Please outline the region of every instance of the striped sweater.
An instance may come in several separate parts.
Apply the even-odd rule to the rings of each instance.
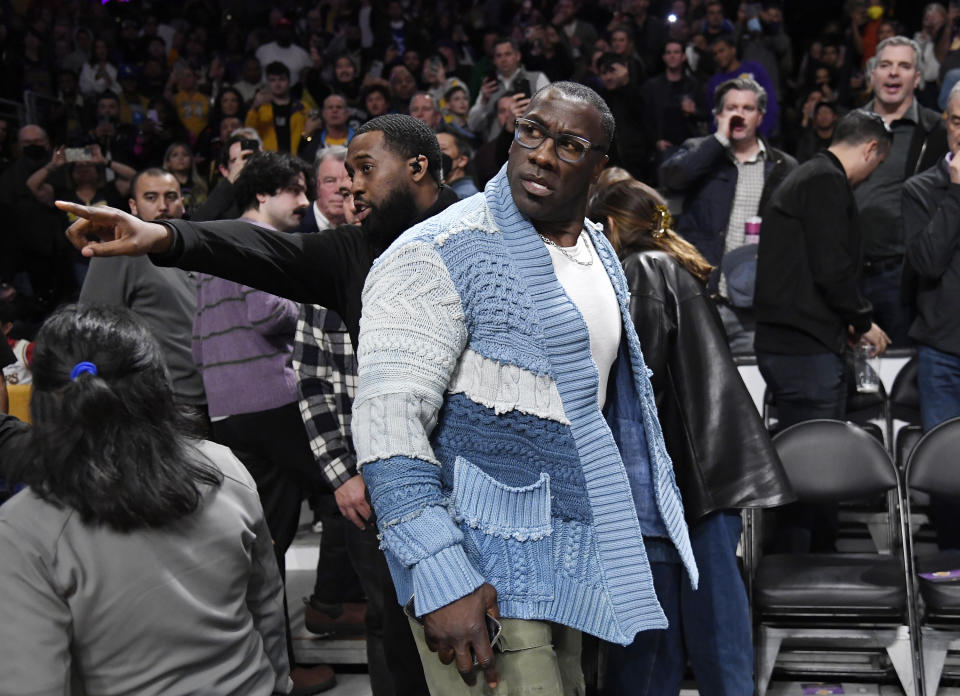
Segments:
[[[198,277],[197,305],[193,334],[193,356],[201,372],[211,418],[216,418],[277,408],[298,401],[296,376],[291,366],[292,346],[299,308],[297,303],[218,277],[203,274]]]
[[[358,458],[376,510],[382,541],[401,603],[414,596],[417,614],[425,614],[468,594],[485,581],[495,585],[502,616],[555,621],[625,645],[640,631],[667,626],[655,595],[630,481],[647,481],[652,505],[696,586],[697,575],[672,467],[664,447],[647,372],[629,313],[627,285],[613,250],[592,222],[585,225],[616,292],[625,327],[616,371],[629,377],[610,381],[616,385],[606,407],[613,414],[639,413],[640,444],[622,458],[611,430],[597,404],[598,372],[590,355],[587,325],[556,279],[549,253],[531,225],[515,206],[503,169],[484,190],[407,231],[375,263],[365,283],[358,355],[359,381],[353,416],[353,435]],[[617,401],[627,399],[637,407],[624,410]]]

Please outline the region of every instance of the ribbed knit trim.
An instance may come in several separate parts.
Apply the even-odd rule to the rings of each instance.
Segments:
[[[626,643],[654,617],[665,623],[665,619],[656,598],[627,476],[611,433],[597,406],[596,393],[598,381],[597,369],[590,356],[588,329],[580,313],[566,295],[554,272],[550,254],[531,224],[514,206],[504,168],[486,188],[485,197],[504,236],[507,247],[527,284],[538,311],[553,373],[577,447],[593,511],[601,571],[612,609],[611,624],[600,632],[612,640]],[[554,604],[554,609],[576,612],[577,606]],[[571,621],[568,625],[583,627],[581,621]],[[553,620],[564,622],[556,615]]]
[[[655,399],[649,378],[637,378],[640,374],[649,377],[652,373],[643,361],[641,345],[630,315],[628,286],[620,262],[598,226],[588,224],[587,228],[592,237],[599,256],[607,269],[616,290],[625,327],[624,338],[628,346],[634,380],[640,400],[650,407],[643,409],[644,427],[647,437],[648,459],[657,505],[669,536],[682,560],[692,587],[697,589],[699,577],[685,520],[681,494],[677,485],[672,463],[668,455],[655,408]]]
[[[472,566],[461,544],[447,547],[417,563],[413,571],[413,593],[415,597],[415,611],[419,617],[446,605],[468,594],[484,583],[486,579]]]

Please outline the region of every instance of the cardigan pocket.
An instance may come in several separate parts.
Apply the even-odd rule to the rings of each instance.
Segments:
[[[512,487],[501,483],[464,458],[457,456],[454,467],[454,482],[451,502],[454,515],[464,535],[463,547],[475,566],[496,589],[500,597],[521,600],[548,600],[553,598],[554,578],[549,474],[542,473],[536,482],[522,487]]]

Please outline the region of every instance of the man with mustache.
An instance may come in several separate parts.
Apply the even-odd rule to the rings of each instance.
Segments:
[[[163,268],[155,266],[143,257],[125,258],[96,258],[91,260],[79,298],[80,303],[128,307],[145,322],[163,351],[172,382],[174,394],[181,404],[206,410],[206,400],[202,382],[191,353],[193,321],[196,308],[196,283],[191,274],[176,268]],[[181,219],[185,212],[179,181],[170,173],[156,167],[140,171],[131,181],[129,205],[132,214],[145,221]]]
[[[324,485],[312,455],[299,410],[296,377],[290,363],[299,304],[236,282],[201,273],[197,282],[197,307],[193,328],[193,356],[201,372],[209,406],[213,439],[231,448],[253,476],[275,547],[279,566],[283,574],[284,556],[296,534],[302,500]],[[290,154],[261,151],[250,156],[234,184],[237,207],[243,211],[241,219],[262,228],[286,233],[297,229],[310,208],[306,194],[312,172],[306,163]],[[332,687],[336,680],[330,666],[296,667],[287,621],[287,635],[291,675],[297,693],[316,693]]]
[[[68,229],[68,235],[86,257],[151,254],[154,263],[210,272],[297,301],[319,304],[341,316],[356,348],[361,312],[361,292],[371,264],[403,230],[432,216],[458,200],[455,193],[441,184],[441,152],[434,133],[423,123],[409,116],[391,114],[372,119],[360,128],[348,148],[346,166],[352,180],[351,189],[359,225],[340,225],[321,234],[286,234],[242,220],[202,223],[173,220],[151,225],[112,208],[92,208],[61,202],[57,205],[86,219]],[[392,595],[384,604],[384,647],[397,696],[428,692],[408,625],[394,598],[386,564],[380,555],[376,569],[379,585]],[[355,488],[339,508],[349,518],[368,515],[364,487]]]

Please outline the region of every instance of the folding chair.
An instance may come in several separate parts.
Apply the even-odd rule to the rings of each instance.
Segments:
[[[914,579],[918,591],[913,595],[924,604],[922,639],[926,693],[934,694],[939,684],[948,650],[960,650],[960,551],[948,551],[927,555],[916,554],[913,534],[918,522],[910,512],[917,492],[936,495],[960,503],[960,417],[938,425],[922,437],[909,456],[906,468],[905,500],[910,537],[909,554],[916,572]],[[953,578],[948,571],[958,571]]]
[[[815,647],[833,651],[869,649],[871,655],[882,649],[887,653],[907,696],[923,694],[919,676],[919,653],[915,645],[917,626],[913,601],[909,598],[910,570],[908,558],[876,553],[770,554],[759,560],[754,586],[757,647],[757,689],[760,696],[765,695],[781,647],[808,649]],[[830,503],[878,496],[895,490],[900,501],[901,486],[897,471],[882,443],[852,423],[828,420],[817,420],[792,425],[773,439],[794,491],[801,503]],[[831,664],[806,664],[823,672],[878,672],[882,667],[880,659],[841,666],[842,653],[830,654]],[[903,524],[898,505],[893,512],[901,529]]]

